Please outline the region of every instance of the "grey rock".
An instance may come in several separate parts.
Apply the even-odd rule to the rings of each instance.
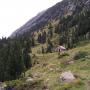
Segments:
[[[60,80],[67,82],[69,82],[75,80],[75,78],[72,72],[70,71],[65,71],[67,72],[63,72],[60,77]]]

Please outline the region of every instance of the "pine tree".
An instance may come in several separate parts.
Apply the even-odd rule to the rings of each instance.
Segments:
[[[38,40],[37,38],[38,43],[41,43],[42,41],[42,37],[40,32],[38,35]]]
[[[52,43],[48,37],[47,44],[47,51],[45,52],[49,53],[48,52],[52,53],[53,44]]]
[[[43,30],[42,34],[41,38],[42,36],[41,42],[42,44],[46,43],[46,32],[44,31]]]
[[[35,46],[35,40],[33,36],[31,42],[32,46]]]
[[[42,54],[44,54],[45,53],[44,48],[42,45]]]
[[[26,70],[27,69],[28,69],[32,66],[31,59],[30,54],[29,56],[28,48],[25,48],[23,51],[23,57]]]
[[[51,38],[53,37],[53,28],[50,22],[48,29],[48,37]]]

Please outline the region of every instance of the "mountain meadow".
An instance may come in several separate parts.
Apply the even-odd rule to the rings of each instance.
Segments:
[[[13,32],[11,36],[7,38],[1,38],[0,40],[0,90],[90,90],[90,0],[63,0],[55,5],[40,13],[14,32]]]

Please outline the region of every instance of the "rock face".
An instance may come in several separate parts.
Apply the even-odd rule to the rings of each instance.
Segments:
[[[70,71],[66,71],[68,72],[63,72],[60,77],[60,80],[67,82],[69,82],[75,79],[75,78],[72,72]]]
[[[43,11],[36,16],[30,20],[24,25],[18,29],[14,32],[12,33],[11,38],[15,37],[16,36],[23,35],[24,33],[29,31],[30,32],[37,30],[38,30],[44,26],[51,20],[57,20],[58,18],[63,16],[64,15],[72,15],[72,14],[77,8],[78,7],[83,8],[81,9],[85,8],[83,9],[89,9],[90,11],[90,0],[64,0],[58,3],[52,7],[44,11]]]

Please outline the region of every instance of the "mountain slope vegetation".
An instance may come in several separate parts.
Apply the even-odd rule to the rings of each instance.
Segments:
[[[42,12],[32,19],[19,29],[14,32],[9,38],[4,38],[0,39],[0,73],[0,81],[7,85],[7,87],[11,87],[16,90],[89,90],[90,86],[90,57],[90,0],[63,0],[62,2],[58,3],[54,6],[45,11]],[[69,82],[62,82],[65,80],[61,80],[60,75],[65,72],[72,72],[72,73],[75,78],[76,79]],[[65,47],[65,51],[57,50],[58,46],[59,47],[61,46]]]
[[[40,46],[33,48],[32,52],[35,53],[35,56],[33,58],[36,62],[32,68],[26,72],[26,76],[22,79],[17,80],[8,82],[7,83],[11,85],[15,85],[15,90],[23,90],[21,89],[28,90],[44,90],[45,87],[49,89],[50,90],[67,90],[65,89],[70,90],[89,90],[90,86],[89,84],[90,84],[89,82],[90,78],[90,64],[89,66],[90,62],[90,42],[88,41],[83,41],[79,43],[78,43],[76,48],[74,48],[65,52],[66,53],[69,55],[67,56],[68,55],[61,57],[58,56],[58,52],[50,53],[42,55],[44,54],[36,54],[36,50],[37,50],[41,47]],[[61,73],[65,71],[69,71],[69,70],[73,72],[77,77],[75,80],[69,83],[63,83],[61,80],[60,82],[60,77]],[[88,53],[84,55],[86,56],[84,57],[80,56],[79,58],[75,59],[76,55],[81,55],[77,53],[80,53],[78,52],[84,53]],[[28,78],[32,78],[34,80],[29,81],[28,80],[27,82]],[[72,61],[74,62],[71,64],[67,63],[69,62]]]
[[[15,31],[11,36],[12,37],[14,37],[18,35],[19,37],[19,35],[23,35],[23,33],[34,31],[37,31],[41,29],[45,26],[47,25],[47,23],[53,20],[57,20],[63,16],[64,15],[70,15],[77,10],[77,14],[78,13],[82,10],[87,10],[85,9],[89,10],[88,9],[90,10],[90,0],[63,0],[63,1],[58,3],[52,7],[44,11],[43,11],[40,13],[35,17],[29,21],[24,25]]]

